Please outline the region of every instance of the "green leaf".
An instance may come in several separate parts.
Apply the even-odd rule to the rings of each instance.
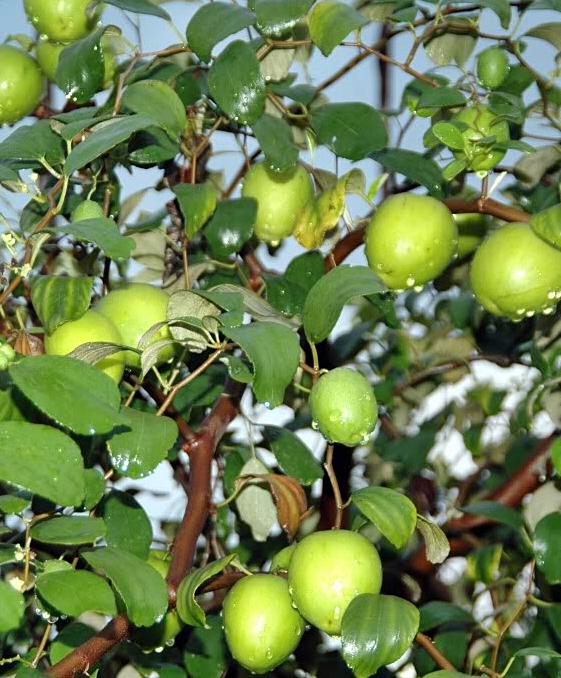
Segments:
[[[373,107],[361,102],[348,102],[326,104],[314,109],[311,113],[311,124],[318,137],[319,142],[323,144],[338,156],[355,161],[363,159],[373,152],[381,149],[387,144],[387,133],[381,116]]]
[[[550,648],[542,647],[525,647],[515,652],[513,656],[515,657],[526,656],[533,656],[545,658],[561,658],[561,654],[554,650]]]
[[[378,669],[399,659],[410,646],[417,634],[419,623],[419,612],[416,607],[404,599],[393,596],[366,593],[359,595],[351,601],[343,617],[341,637],[342,641],[342,654],[347,664],[352,670],[356,678],[367,678],[375,673]]]
[[[218,198],[218,192],[214,188],[207,184],[177,184],[173,189],[178,201],[184,220],[187,237],[191,238],[197,233],[208,220],[216,209]]]
[[[285,276],[287,280],[300,286],[304,289],[307,294],[315,284],[323,275],[325,271],[323,257],[319,251],[310,251],[293,258],[286,269]]]
[[[85,516],[61,516],[56,517],[36,523],[31,527],[30,532],[32,539],[44,543],[63,545],[76,545],[93,544],[96,540],[105,536],[106,530],[104,521],[100,518]]]
[[[295,26],[298,21],[305,15],[315,0],[255,0],[254,5],[254,10],[256,14],[256,20],[255,25],[261,33],[267,36],[276,37],[282,37]]]
[[[60,630],[55,639],[50,645],[49,650],[49,657],[51,664],[57,663],[75,649],[97,634],[95,629],[87,625],[80,622],[72,622]]]
[[[52,131],[49,120],[41,120],[30,126],[19,127],[0,143],[0,159],[11,160],[16,160],[25,167],[40,167],[38,160],[45,160],[55,166],[64,160],[64,150],[61,138]]]
[[[66,322],[80,318],[86,311],[90,304],[94,280],[94,277],[75,277],[49,275],[36,278],[31,287],[31,299],[34,308],[46,332],[50,334],[59,326]]]
[[[252,198],[240,198],[233,200],[223,201],[218,204],[214,214],[204,229],[204,235],[208,241],[214,253],[219,257],[226,257],[239,252],[252,235],[257,211],[257,201]]]
[[[419,631],[424,632],[435,628],[440,625],[449,623],[470,624],[476,623],[470,613],[459,606],[441,601],[432,601],[420,607],[420,622]]]
[[[136,132],[155,124],[154,119],[142,114],[133,114],[133,115],[118,117],[103,123],[93,128],[90,135],[83,141],[74,147],[66,159],[64,166],[64,172],[68,176],[106,153],[118,144],[127,140]]]
[[[310,450],[296,435],[287,429],[275,426],[264,426],[263,435],[267,439],[280,467],[286,475],[296,479],[303,485],[310,485],[317,480],[323,478],[323,469]]]
[[[145,511],[135,498],[128,493],[113,489],[104,499],[98,513],[103,517],[106,527],[106,545],[122,549],[132,553],[145,561],[148,556],[152,539],[152,529],[150,521]]]
[[[184,649],[183,657],[189,678],[221,678],[224,674],[228,660],[228,654],[221,617],[216,615],[207,618],[207,628],[194,628],[189,636]]]
[[[289,124],[282,118],[278,118],[266,113],[265,112],[253,126],[253,130],[260,146],[265,156],[265,159],[270,168],[277,172],[283,172],[291,170],[296,164],[299,154],[298,149],[294,142],[292,130]]]
[[[139,14],[151,15],[171,22],[171,16],[163,9],[149,0],[104,0],[106,4],[110,4],[123,10]]]
[[[422,678],[472,678],[467,674],[463,673],[453,670],[440,670],[426,674]]]
[[[143,80],[129,85],[124,92],[122,102],[124,106],[136,113],[144,114],[156,121],[167,133],[171,139],[178,140],[185,129],[187,122],[185,107],[176,92],[166,83],[160,80]]]
[[[408,498],[394,490],[379,486],[370,486],[352,493],[352,501],[357,507],[397,549],[403,548],[409,541],[415,529],[417,520],[417,511],[414,504]]]
[[[68,45],[61,51],[55,75],[55,81],[58,86],[72,102],[79,104],[87,103],[101,88],[105,74],[105,61],[100,43],[106,27],[100,27],[85,37]]]
[[[356,297],[379,293],[385,290],[384,285],[368,266],[353,266],[343,265],[335,268],[321,278],[311,289],[305,303],[303,315],[303,323],[306,335],[310,342],[317,343],[327,338],[335,325],[345,305]]]
[[[51,355],[29,356],[10,366],[9,371],[15,386],[40,410],[60,425],[75,433],[86,436],[107,434],[122,422],[118,411],[120,407],[120,396],[118,387],[112,379],[98,369],[81,361],[64,356]]]
[[[25,599],[22,593],[13,588],[10,584],[0,579],[0,635],[19,628],[23,621],[25,606]]]
[[[491,501],[483,501],[475,504],[467,505],[459,509],[465,513],[484,516],[490,518],[495,521],[509,526],[518,531],[523,525],[523,518],[517,510],[503,504]]]
[[[442,174],[439,166],[434,160],[414,151],[393,148],[370,154],[370,157],[377,162],[386,170],[390,172],[396,172],[403,175],[412,182],[421,184],[427,188],[431,196],[438,197],[443,197],[442,180]]]
[[[253,391],[257,400],[270,408],[274,408],[282,403],[285,390],[292,380],[300,362],[300,348],[297,334],[286,326],[270,322],[255,322],[236,328],[222,328],[222,333],[241,347],[254,369]]]
[[[29,493],[24,491],[18,491],[14,494],[8,494],[0,496],[0,513],[7,515],[18,515],[30,507],[33,496]]]
[[[464,94],[459,90],[452,87],[443,86],[424,91],[419,99],[417,106],[418,109],[439,109],[449,107],[464,106],[466,101]],[[463,148],[463,144],[459,148]]]
[[[203,567],[196,570],[183,579],[177,591],[177,611],[182,621],[192,626],[206,628],[210,628],[206,621],[206,616],[203,610],[196,601],[195,596],[197,589],[212,577],[218,574],[236,558],[236,554],[232,553],[227,556],[214,561]]]
[[[199,7],[188,24],[186,34],[188,45],[199,58],[206,63],[210,62],[212,50],[217,44],[227,37],[250,26],[255,19],[254,13],[244,7],[223,2],[215,2]]]
[[[538,523],[535,528],[533,544],[537,566],[541,569],[544,574],[547,581],[551,584],[556,584],[561,582],[561,560],[559,557],[561,546],[561,513],[555,512],[543,517]]]
[[[168,595],[165,581],[159,572],[148,563],[137,556],[127,551],[111,547],[106,547],[95,550],[82,552],[82,556],[90,566],[102,572],[110,579],[125,605],[127,614],[134,625],[139,626],[151,626],[160,620],[166,611],[168,604]]]
[[[28,667],[24,667],[17,670],[16,675],[15,673],[15,678],[45,678],[46,674],[36,669]]]
[[[107,256],[113,259],[128,259],[136,246],[134,239],[120,233],[119,228],[114,220],[109,218],[99,217],[60,226],[50,231],[56,234],[63,233],[73,236],[79,241],[91,242],[105,252]]]
[[[450,181],[464,171],[467,167],[467,158],[459,158],[449,163],[442,171],[442,176],[446,181]]]
[[[265,300],[251,290],[231,284],[218,285],[208,292],[198,292],[203,296],[215,302],[216,304],[225,308],[229,311],[242,310],[249,314],[256,320],[260,321],[278,323],[290,328],[297,329],[300,325],[299,319],[287,318],[277,311]]]
[[[97,505],[103,496],[105,489],[105,481],[102,473],[100,470],[93,468],[88,468],[84,470],[85,486],[85,496],[83,504],[83,509],[90,511]]]
[[[444,22],[440,24],[440,31],[424,45],[427,56],[436,64],[440,66],[446,66],[454,62],[461,68],[463,67],[469,58],[475,46],[478,37],[475,29],[469,18],[455,17],[453,24]],[[460,24],[464,25],[465,29],[461,31]],[[458,29],[454,30],[457,25]]]
[[[138,479],[146,476],[153,472],[160,462],[164,460],[177,439],[177,423],[168,417],[159,417],[152,413],[139,411],[125,406],[120,413],[120,422],[131,430],[116,433],[108,440],[107,444],[113,468],[121,474],[127,477]]]
[[[50,426],[25,422],[12,421],[0,423],[0,480],[19,486],[63,506],[80,506],[84,498],[84,471],[82,455],[79,448],[73,440],[60,431]]]
[[[208,85],[210,93],[226,115],[233,120],[243,125],[255,123],[262,115],[264,108],[266,96],[265,82],[261,72],[260,65],[254,50],[248,43],[239,40],[230,43],[213,63],[208,74]],[[214,8],[214,3],[208,7]]]
[[[448,557],[450,550],[450,546],[447,538],[445,534],[439,526],[420,515],[418,515],[417,529],[420,531],[425,541],[426,555],[428,561],[437,564],[442,562]]]
[[[552,45],[559,53],[561,50],[561,23],[557,22],[549,22],[534,27],[525,33],[525,36],[530,37],[537,38],[545,41]]]
[[[463,136],[458,127],[450,123],[442,122],[438,122],[432,126],[432,132],[436,138],[449,148],[454,149],[463,150],[465,145]]]
[[[39,596],[46,605],[61,614],[76,617],[85,612],[90,611],[114,616],[118,613],[114,594],[106,580],[92,572],[71,569],[46,573],[38,577],[36,586]]]
[[[360,28],[368,22],[367,18],[361,13],[350,6],[335,0],[326,0],[315,5],[308,17],[308,22],[311,40],[317,45],[324,56],[329,56],[336,46],[340,44],[349,33]]]
[[[556,204],[531,216],[530,221],[530,226],[537,235],[551,245],[561,250],[561,204]]]

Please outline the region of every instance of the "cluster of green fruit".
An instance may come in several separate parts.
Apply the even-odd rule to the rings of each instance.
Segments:
[[[38,105],[43,94],[44,76],[54,81],[60,54],[65,47],[85,37],[96,25],[101,15],[103,5],[97,4],[90,10],[91,0],[24,0],[24,8],[28,18],[40,37],[35,47],[36,60],[29,53],[18,47],[5,44],[0,46],[0,60],[2,67],[0,74],[0,125],[15,123],[31,113]],[[104,88],[109,85],[115,72],[114,47],[109,36],[103,36],[101,44],[105,65]]]
[[[16,352],[14,349],[7,341],[4,337],[0,336],[0,370],[4,370],[15,360],[16,356]]]

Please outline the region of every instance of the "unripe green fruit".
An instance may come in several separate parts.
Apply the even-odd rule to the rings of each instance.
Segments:
[[[75,208],[71,215],[71,222],[77,222],[90,219],[106,217],[103,208],[96,202],[92,200],[85,200]]]
[[[117,328],[109,319],[90,309],[79,319],[67,322],[57,327],[51,334],[45,335],[44,345],[46,354],[66,355],[83,343],[101,341],[122,344],[123,340]],[[110,355],[96,363],[96,367],[102,370],[116,382],[119,383],[123,375],[125,362],[124,357],[124,352],[121,351]]]
[[[226,640],[231,653],[238,663],[250,671],[261,674],[271,670],[283,662],[296,648],[305,629],[305,621],[293,606],[286,579],[270,574],[255,574],[243,578],[234,585],[224,600],[223,609],[223,620]]]
[[[471,267],[470,278],[473,291],[478,301],[492,314],[518,320],[540,313],[552,313],[561,296],[561,252],[547,243],[534,233],[527,223],[513,223],[503,227],[489,235],[476,252]]]
[[[86,11],[92,0],[24,0],[24,8],[29,20],[39,35],[45,36],[51,41],[61,43],[69,43],[80,39],[92,30],[101,15],[102,5],[97,5],[91,17],[87,16]]]
[[[167,320],[167,309],[169,297],[163,290],[149,284],[141,283],[127,283],[113,290],[97,303],[95,310],[109,319],[114,323],[121,335],[122,341],[125,345],[137,348],[140,340],[145,333],[156,324]],[[172,339],[167,323],[152,335],[149,344],[165,339]],[[125,351],[125,365],[136,368],[140,367],[140,355],[132,351]],[[163,363],[171,359],[174,354],[174,348],[172,344],[159,351],[157,364]]]
[[[454,156],[458,159],[466,159],[468,170],[485,172],[491,170],[502,160],[506,151],[496,145],[510,141],[509,127],[507,122],[498,118],[494,113],[482,106],[465,107],[449,121],[459,128],[464,139],[465,145],[464,150],[453,150]],[[482,143],[482,141],[494,136],[496,140],[491,143]]]
[[[4,356],[8,361],[9,364],[15,360],[17,356],[16,352],[12,346],[6,342],[2,342],[0,345],[0,355]]]
[[[463,213],[454,215],[455,220],[458,228],[459,237],[458,242],[458,257],[461,258],[474,251],[481,242],[483,238],[486,234],[491,222],[490,216],[478,213]]]
[[[257,163],[251,167],[245,177],[241,192],[243,197],[255,198],[258,202],[258,207],[254,229],[255,235],[258,239],[269,243],[276,244],[293,233],[298,215],[306,204],[314,195],[313,183],[309,174],[301,165],[296,165],[295,169],[285,172],[275,172],[267,167],[265,163]]]
[[[0,125],[17,122],[32,112],[39,104],[43,90],[43,75],[37,62],[29,54],[18,48],[5,44],[0,46]]]
[[[365,442],[374,429],[378,415],[377,401],[371,386],[367,379],[359,372],[345,367],[338,367],[322,375],[312,388],[309,401],[313,422],[313,426],[319,430],[329,442],[339,443],[352,447]]]
[[[375,213],[366,231],[366,254],[370,268],[381,278],[388,288],[399,291],[423,285],[440,275],[456,255],[457,251],[458,231],[453,215],[447,207],[435,198],[408,193],[391,196],[381,204]]]
[[[499,47],[490,47],[479,54],[477,61],[476,68],[478,77],[482,85],[488,89],[493,90],[499,87],[505,80],[509,72],[509,68],[508,57],[505,51]]]
[[[333,636],[340,635],[342,618],[350,602],[357,596],[364,593],[380,593],[382,581],[382,569],[378,552],[368,539],[357,533],[345,530],[314,532],[298,543],[290,561],[288,582],[292,599],[298,610],[306,620],[318,628]]]

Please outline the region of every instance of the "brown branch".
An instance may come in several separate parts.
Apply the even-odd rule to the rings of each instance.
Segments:
[[[426,651],[439,668],[445,670],[455,670],[455,668],[433,643],[433,641],[425,634],[418,632],[415,638],[415,642]]]

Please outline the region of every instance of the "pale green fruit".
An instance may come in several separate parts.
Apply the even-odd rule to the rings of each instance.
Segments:
[[[43,90],[43,75],[37,62],[26,52],[18,48],[5,44],[0,46],[0,125],[15,123],[31,113],[39,104]]]
[[[85,200],[77,206],[72,213],[71,218],[71,222],[76,222],[96,218],[103,218],[105,215],[103,208],[96,202],[92,200]]]
[[[24,0],[24,8],[29,20],[39,35],[45,36],[51,41],[61,43],[69,43],[81,39],[94,28],[102,12],[102,5],[97,5],[91,16],[87,15],[86,11],[92,0]]]

